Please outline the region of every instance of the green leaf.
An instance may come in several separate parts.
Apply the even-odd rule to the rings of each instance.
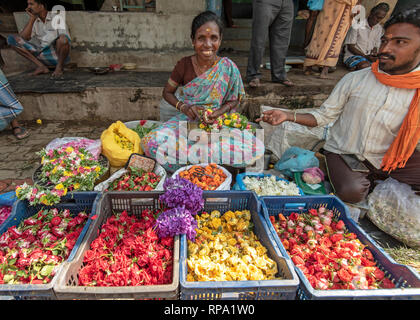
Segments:
[[[45,277],[50,275],[53,271],[55,266],[53,265],[46,265],[41,269],[40,273],[42,276],[46,276]]]
[[[17,260],[16,258],[14,259],[9,260],[8,264],[11,266],[12,265],[14,265]]]
[[[7,274],[8,275],[4,275],[3,281],[6,283],[10,283],[8,282],[13,281],[14,277],[13,275]]]

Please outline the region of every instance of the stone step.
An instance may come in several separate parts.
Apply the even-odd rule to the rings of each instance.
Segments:
[[[252,28],[250,27],[240,27],[236,28],[233,28],[225,29],[223,36],[224,41],[225,40],[238,39],[247,39],[245,40],[251,39],[252,32]]]
[[[126,121],[140,119],[159,120],[159,104],[162,98],[162,90],[168,79],[170,72],[147,72],[125,71],[110,73],[103,75],[93,75],[84,68],[66,71],[62,79],[56,80],[49,79],[49,75],[42,75],[35,77],[24,74],[9,77],[9,82],[25,110],[18,117],[23,121],[32,121],[39,119],[50,121],[77,121],[84,120],[113,122],[117,120]],[[238,110],[253,119],[259,114],[260,105],[279,106],[293,108],[318,106],[326,99],[336,83],[346,73],[345,69],[337,71],[331,74],[334,79],[328,79],[320,83],[317,77],[304,76],[301,70],[297,68],[292,68],[287,77],[297,85],[290,88],[271,83],[270,70],[261,69],[262,77],[262,86],[252,90],[245,82],[246,97]],[[242,65],[239,69],[244,80],[245,69]],[[233,61],[238,62],[237,58],[232,57]]]

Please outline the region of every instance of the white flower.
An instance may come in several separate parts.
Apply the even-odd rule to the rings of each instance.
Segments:
[[[254,177],[246,176],[243,181],[247,189],[254,191],[260,196],[277,195],[281,195],[296,196],[300,195],[299,190],[297,186],[294,182],[290,182],[283,180],[276,180],[276,176],[267,176],[262,178],[260,177]]]

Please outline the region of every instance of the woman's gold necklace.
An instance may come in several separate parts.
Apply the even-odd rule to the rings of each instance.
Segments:
[[[195,55],[195,59],[193,59],[194,65],[199,74],[197,75],[200,75],[204,73],[213,66],[215,61],[216,61],[217,57],[214,60],[210,65],[206,65],[203,67],[199,66],[197,57]]]

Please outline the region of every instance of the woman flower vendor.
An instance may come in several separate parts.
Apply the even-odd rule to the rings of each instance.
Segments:
[[[152,131],[141,140],[142,148],[147,156],[154,158],[169,172],[173,172],[187,163],[179,158],[190,152],[194,142],[187,139],[188,133],[180,128],[187,121],[200,121],[209,125],[221,119],[220,117],[229,113],[237,107],[245,94],[243,84],[240,73],[237,67],[229,58],[216,56],[221,43],[223,28],[221,21],[213,12],[207,11],[195,17],[192,23],[191,37],[195,55],[185,57],[178,61],[163,91],[163,98],[160,105],[160,120],[164,122],[161,126]],[[230,134],[229,143],[218,143],[221,141],[213,141],[206,156],[209,162],[222,163],[215,159],[221,159],[220,155],[229,153],[229,164],[224,160],[224,164],[242,167],[249,165],[264,154],[264,144],[254,137],[251,132],[234,130]],[[162,152],[159,147],[163,142],[161,138],[163,132],[173,132],[176,139],[175,152],[168,152],[165,158],[166,162],[159,161]],[[245,150],[250,153],[251,157],[244,156]],[[186,148],[184,153],[182,146]],[[205,111],[210,109],[210,113]]]

